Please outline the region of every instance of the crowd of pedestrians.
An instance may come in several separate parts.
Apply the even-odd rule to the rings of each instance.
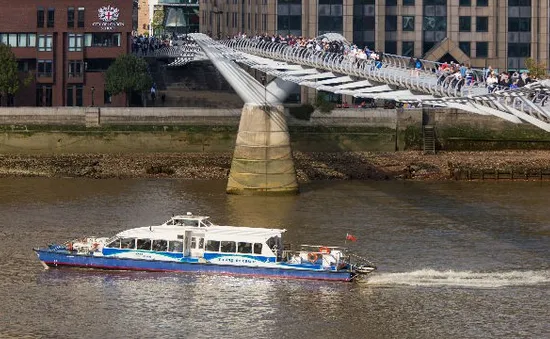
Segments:
[[[132,37],[132,52],[137,55],[144,56],[152,53],[156,50],[166,47],[171,47],[177,44],[178,38],[175,34],[167,34],[159,37],[151,36],[146,36],[134,33]]]
[[[275,34],[271,35],[267,34],[261,34],[252,36],[248,36],[244,33],[239,33],[232,37],[228,36],[227,39],[242,39],[247,38],[257,42],[270,42],[284,44],[296,48],[303,48],[318,52],[334,53],[339,54],[351,61],[359,67],[364,67],[366,61],[370,61],[371,69],[378,69],[382,68],[384,55],[381,51],[372,50],[367,46],[360,48],[354,44],[350,44],[340,40],[331,40],[327,38],[308,38],[299,36]]]
[[[537,79],[531,78],[527,72],[505,72],[497,73],[490,66],[483,71],[474,69],[468,65],[451,61],[437,64],[437,68],[431,70],[437,75],[437,84],[447,88],[451,88],[460,91],[463,86],[486,86],[489,93],[499,90],[520,88]],[[308,38],[299,36],[275,34],[261,34],[250,36],[244,33],[238,33],[232,37],[228,35],[227,39],[248,39],[259,42],[270,42],[284,44],[291,47],[308,49],[319,52],[337,53],[350,60],[359,67],[364,67],[369,63],[371,71],[383,67],[384,53],[377,50],[372,50],[367,46],[360,48],[356,45],[324,38]],[[422,60],[418,58],[410,57],[406,67],[410,70],[410,77],[419,77],[422,70],[425,70]]]
[[[521,88],[521,87],[538,80],[535,78],[530,76],[529,72],[520,72],[516,71],[512,72],[504,72],[498,73],[490,66],[486,69],[485,74],[486,82],[489,93],[491,93],[497,90],[504,90]]]

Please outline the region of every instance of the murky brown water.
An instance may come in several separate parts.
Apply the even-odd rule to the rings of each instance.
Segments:
[[[302,187],[302,193],[295,197],[246,197],[225,195],[225,181],[27,179],[0,179],[0,337],[23,336],[53,338],[333,338],[550,338],[550,217],[550,183],[502,182],[486,183],[320,182]],[[321,243],[342,245],[347,232],[357,235],[358,241],[350,245],[360,254],[373,259],[380,268],[367,283],[329,283],[173,274],[52,269],[45,272],[32,251],[32,247],[86,235],[108,236],[127,228],[162,222],[172,214],[188,211],[210,215],[216,223],[287,228],[287,240],[296,243]]]

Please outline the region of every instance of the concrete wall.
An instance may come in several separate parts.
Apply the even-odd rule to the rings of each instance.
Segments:
[[[188,108],[167,107],[163,108],[106,108],[91,107],[83,108],[65,107],[47,108],[25,107],[1,107],[0,112],[0,130],[5,131],[0,136],[0,153],[9,154],[31,153],[36,154],[87,153],[176,152],[229,152],[233,151],[242,110],[232,109]],[[435,126],[438,149],[450,149],[478,150],[511,147],[518,148],[550,148],[550,134],[529,124],[514,124],[494,117],[467,113],[455,110],[429,109],[340,109],[327,113],[314,112],[308,122],[287,115],[292,149],[307,152],[378,151],[392,152],[398,150],[422,149],[422,122],[429,117]]]

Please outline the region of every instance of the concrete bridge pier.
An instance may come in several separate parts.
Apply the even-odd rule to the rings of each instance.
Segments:
[[[231,194],[252,195],[290,195],[299,193],[287,124],[283,104],[266,104],[246,103],[243,108],[230,172],[227,187],[227,193]]]

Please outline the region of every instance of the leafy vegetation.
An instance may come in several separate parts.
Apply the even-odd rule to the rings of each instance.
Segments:
[[[528,70],[529,71],[529,75],[533,78],[541,79],[545,79],[548,77],[546,64],[541,62],[541,63],[535,62],[537,61],[532,58],[527,58],[525,61],[525,66]]]
[[[164,27],[164,19],[165,15],[164,10],[155,10],[153,14],[152,24],[153,32],[154,35],[159,35],[163,33]]]
[[[126,94],[127,107],[128,106],[132,92],[136,91],[142,93],[150,88],[153,84],[153,80],[147,70],[147,64],[145,60],[132,54],[120,55],[108,69],[105,76],[105,88],[107,92],[112,95],[117,95],[122,93]]]
[[[3,96],[11,98],[16,94],[22,85],[27,86],[32,79],[33,74],[29,72],[27,77],[21,81],[19,75],[17,60],[14,53],[12,52],[10,47],[0,43],[0,104],[1,106]],[[8,100],[9,105],[10,100]]]
[[[289,114],[295,118],[300,120],[304,120],[309,121],[311,116],[315,109],[314,105],[308,104],[304,104],[299,106],[289,107]]]
[[[325,95],[318,93],[316,100],[314,104],[314,107],[323,113],[330,113],[336,106],[335,104],[331,102],[326,99]]]

